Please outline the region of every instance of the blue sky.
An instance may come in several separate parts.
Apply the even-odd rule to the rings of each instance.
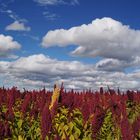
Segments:
[[[0,73],[0,86],[4,85],[8,87],[16,85],[20,88],[24,87],[28,89],[47,87],[47,88],[51,88],[55,82],[59,83],[64,82],[66,88],[83,89],[87,88],[97,89],[101,86],[107,87],[108,85],[113,88],[119,87],[122,89],[139,89],[140,81],[140,59],[139,55],[140,49],[140,20],[139,16],[140,10],[140,0],[27,0],[0,0]]]

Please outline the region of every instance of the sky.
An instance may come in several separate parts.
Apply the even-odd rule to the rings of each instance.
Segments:
[[[63,82],[66,89],[91,89],[95,90],[101,87],[106,87],[108,86],[115,89],[119,88],[123,90],[131,89],[140,90],[140,9],[140,0],[0,0],[0,86],[10,87],[15,86],[21,89],[25,88],[28,89],[39,89],[45,86],[47,89],[51,89],[55,83],[61,84]]]

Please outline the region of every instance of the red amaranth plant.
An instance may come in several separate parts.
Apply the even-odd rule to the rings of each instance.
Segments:
[[[45,89],[38,91],[35,90],[31,91],[26,91],[25,89],[23,93],[15,88],[10,89],[0,88],[0,139],[2,140],[11,135],[10,126],[14,123],[13,119],[15,114],[18,116],[22,111],[23,116],[25,120],[31,119],[31,122],[23,121],[23,124],[21,120],[17,120],[18,125],[23,125],[22,130],[26,126],[32,127],[33,131],[34,127],[39,128],[40,123],[41,132],[40,139],[42,138],[45,139],[46,135],[53,137],[55,133],[52,122],[55,117],[55,113],[59,114],[58,108],[63,106],[69,110],[68,115],[69,117],[73,110],[77,108],[83,116],[84,120],[81,122],[84,127],[83,122],[88,122],[91,130],[91,125],[93,132],[93,138],[97,138],[96,137],[100,131],[106,116],[106,110],[111,111],[112,115],[113,124],[112,125],[118,128],[122,136],[122,140],[132,140],[138,138],[138,134],[140,130],[140,114],[139,110],[140,102],[140,91],[129,91],[121,93],[120,94],[120,90],[116,92],[110,89],[107,91],[101,88],[98,92],[94,92],[91,90],[80,91],[82,92],[72,90],[68,91],[64,90],[63,83],[60,90],[61,96],[59,103],[54,105],[50,112],[49,107],[51,101],[52,91],[48,91]],[[128,107],[128,101],[133,102],[133,106],[137,106],[136,116],[131,118],[133,120],[128,119],[130,114],[128,109],[132,110],[134,109],[130,106]],[[72,121],[72,119],[68,119],[68,121]],[[22,116],[18,118],[23,119]],[[53,136],[51,134],[49,133],[53,133]],[[84,133],[84,131],[81,132]],[[67,130],[67,126],[66,127]]]
[[[4,136],[4,128],[3,121],[0,121],[0,138]]]
[[[21,107],[21,112],[22,110],[23,115],[25,115],[25,113],[27,110],[28,105],[31,101],[30,102],[31,97],[30,93],[26,93],[23,103]]]
[[[134,140],[134,135],[130,124],[127,118],[125,117],[123,117],[121,121],[121,125],[120,128],[121,126],[122,139],[125,140]]]
[[[127,92],[127,96],[129,101],[133,102],[134,96],[133,95],[134,93],[128,90]]]
[[[139,137],[137,135],[140,130],[140,115],[134,122],[132,125],[133,131],[135,137]],[[140,140],[140,137],[139,138]]]
[[[7,137],[11,137],[11,132],[10,127],[8,121],[5,121],[4,126],[3,124],[4,128],[4,136]]]
[[[99,131],[102,126],[105,116],[105,111],[101,110],[99,109],[101,108],[97,108],[97,110],[93,117],[92,125],[93,135],[92,136],[95,140],[96,138],[97,134],[98,136]]]
[[[46,104],[43,109],[43,110],[41,114],[41,127],[42,139],[45,140],[46,136],[49,136],[50,133],[49,132],[51,131],[52,121],[51,117],[51,113],[49,109],[49,105],[47,104]]]

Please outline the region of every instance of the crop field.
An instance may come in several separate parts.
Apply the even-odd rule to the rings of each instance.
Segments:
[[[72,90],[70,91],[65,91],[62,85],[60,89],[55,86],[53,91],[48,91],[44,89],[39,91],[27,91],[25,90],[22,92],[15,87],[10,89],[0,88],[0,140],[140,140],[140,91],[127,91],[123,93],[119,91],[110,90],[105,90],[102,88],[95,92],[88,90],[80,92]]]

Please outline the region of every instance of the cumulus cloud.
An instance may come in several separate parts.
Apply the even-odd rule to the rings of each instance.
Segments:
[[[68,90],[70,88],[79,89],[97,89],[101,86],[105,87],[109,86],[115,88],[120,87],[120,89],[135,89],[139,88],[139,86],[140,82],[138,78],[136,78],[139,73],[140,72],[134,72],[127,74],[123,72],[118,72],[98,71],[95,66],[96,65],[90,64],[84,64],[80,62],[76,61],[60,61],[56,59],[53,59],[49,57],[42,54],[35,54],[37,55],[33,55],[26,57],[22,57],[18,59],[11,62],[5,61],[0,61],[0,77],[4,76],[4,82],[2,82],[6,85],[15,85],[21,88],[25,87],[28,88],[40,88],[44,86],[48,88],[52,88],[54,83],[58,82],[59,83],[64,82],[65,86]]]
[[[104,18],[100,19],[96,19],[92,21],[93,22],[87,25],[85,24],[75,27],[73,27],[67,30],[63,29],[58,29],[53,31],[49,31],[43,38],[42,42],[42,46],[47,47],[57,46],[62,47],[66,47],[70,45],[73,45],[78,46],[72,53],[72,55],[78,56],[89,57],[97,57],[97,56],[105,58],[111,58],[121,60],[134,60],[136,56],[139,56],[140,48],[140,30],[136,30],[132,29],[127,25],[123,25],[122,23],[111,18]]]
[[[47,56],[42,55],[44,54],[40,54],[38,55],[34,55],[27,57],[22,57],[19,59],[15,61],[11,62],[1,62],[1,72],[5,73],[5,74],[8,79],[14,79],[15,82],[17,81],[17,83],[12,83],[14,84],[12,85],[20,85],[18,86],[25,85],[29,85],[27,84],[30,80],[30,85],[35,87],[35,86],[38,82],[38,86],[40,86],[40,87],[45,85],[51,86],[56,82],[60,82],[64,81],[66,84],[70,86],[71,85],[69,82],[73,81],[73,85],[76,86],[79,88],[77,85],[78,85],[78,80],[76,83],[75,78],[77,77],[81,77],[81,73],[84,76],[89,76],[94,73],[92,66],[85,67],[87,66],[77,61],[67,62],[69,61],[59,61],[55,59],[52,59]],[[77,67],[78,65],[78,69],[77,71]],[[14,81],[12,80],[10,80],[10,81]],[[6,82],[9,82],[9,80],[8,81]]]
[[[26,26],[25,27],[25,23],[17,21],[15,21],[9,25],[5,28],[6,30],[17,31],[29,31],[32,29],[30,27]]]
[[[116,71],[121,71],[125,72],[126,69],[129,68],[137,69],[139,67],[140,63],[140,57],[136,56],[138,57],[134,57],[136,58],[132,60],[131,61],[115,59],[110,58],[106,58],[101,60],[96,63],[96,69],[103,71],[113,71],[111,72]]]
[[[15,50],[17,50],[21,48],[21,46],[16,40],[15,42],[12,36],[6,36],[2,34],[0,34],[0,57],[13,57],[12,52]]]
[[[99,57],[103,59],[96,64],[96,68],[99,70],[106,71],[126,71],[124,70],[130,67],[138,67],[140,64],[140,59],[139,55],[140,51],[140,30],[136,30],[132,29],[127,25],[123,25],[122,23],[111,18],[105,17],[106,18],[92,20],[92,23],[86,25],[86,24],[80,25],[82,26],[73,27],[67,30],[63,29],[58,29],[50,31],[43,37],[42,42],[42,46],[47,48],[50,47],[56,46],[61,47],[67,47],[74,44],[75,48],[70,54],[73,56],[88,57],[88,58],[92,57],[94,58]]]
[[[98,70],[107,71],[123,71],[125,67],[127,67],[128,66],[125,61],[120,61],[116,59],[111,59],[107,58],[109,59],[104,59],[96,63],[96,67]]]

